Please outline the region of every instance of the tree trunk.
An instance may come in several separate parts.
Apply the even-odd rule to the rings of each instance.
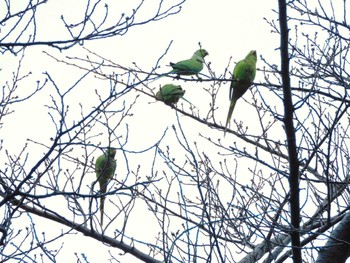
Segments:
[[[316,263],[326,263],[324,262],[341,263],[345,262],[350,255],[350,213],[348,212],[346,216],[342,220],[334,230],[331,235],[324,247],[320,251]]]

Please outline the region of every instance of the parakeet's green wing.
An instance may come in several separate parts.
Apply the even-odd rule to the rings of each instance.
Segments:
[[[116,161],[114,158],[116,153],[116,149],[109,148],[105,153],[97,158],[95,165],[95,169],[97,180],[99,183],[100,187],[100,191],[102,194],[106,193],[108,183],[113,176],[114,176],[116,168]],[[103,225],[103,221],[104,207],[105,196],[100,196],[100,201],[101,225]]]
[[[246,57],[246,59],[239,61],[236,65],[233,72],[233,76],[235,80],[242,81],[251,82],[255,79],[256,71],[256,60],[252,59],[247,59]]]
[[[187,60],[186,60],[178,62],[175,64],[171,63],[171,65],[173,69],[171,72],[171,73],[175,73],[181,75],[194,75],[199,73],[203,68],[203,63],[199,61],[191,59]]]
[[[250,63],[246,60],[240,60],[236,65],[234,69],[233,76],[233,78],[237,81],[232,81],[230,87],[230,101],[234,98],[240,98],[247,90],[251,84],[255,77],[256,72],[255,65],[255,64]]]
[[[196,75],[203,69],[204,57],[209,54],[208,53],[205,49],[200,49],[195,52],[191,58],[186,60],[180,61],[176,63],[170,63],[173,69],[170,73],[175,73],[179,75]]]

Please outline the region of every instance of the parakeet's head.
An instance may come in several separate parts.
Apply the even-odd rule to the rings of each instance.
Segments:
[[[156,98],[159,100],[163,100],[162,90],[160,88],[159,90],[156,94]]]
[[[208,55],[210,54],[204,49],[200,49],[198,50],[194,53],[194,54],[203,58]]]
[[[246,57],[247,58],[254,58],[256,62],[257,58],[257,55],[256,50],[251,50]]]
[[[116,149],[114,148],[110,148],[112,147],[106,149],[108,150],[106,151],[110,157],[114,158],[116,154]]]

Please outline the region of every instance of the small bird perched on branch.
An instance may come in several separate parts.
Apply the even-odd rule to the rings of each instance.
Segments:
[[[198,77],[198,73],[203,69],[204,59],[204,57],[208,55],[209,53],[204,49],[198,49],[193,55],[190,59],[180,61],[176,63],[174,63],[170,62],[170,66],[174,69],[167,73],[167,74],[188,75],[197,75]]]
[[[113,177],[115,173],[116,167],[116,160],[114,159],[116,154],[116,149],[112,148],[107,148],[107,150],[100,156],[96,159],[95,168],[96,176],[100,186],[100,192],[101,194],[105,194],[107,190],[107,186],[109,182]],[[103,225],[104,205],[104,203],[106,196],[101,196],[100,199],[100,206],[101,222],[101,226]]]
[[[169,105],[176,104],[179,100],[180,98],[184,100],[190,104],[194,106],[192,103],[183,97],[185,93],[185,92],[180,85],[168,84],[164,84],[156,94],[156,98],[159,100],[163,101],[165,104]]]
[[[233,71],[233,75],[230,87],[229,97],[231,101],[226,122],[225,128],[225,132],[226,132],[228,124],[232,116],[233,111],[237,101],[248,89],[252,84],[256,74],[256,70],[257,54],[255,50],[251,50],[248,54],[244,59],[238,62],[235,66]]]

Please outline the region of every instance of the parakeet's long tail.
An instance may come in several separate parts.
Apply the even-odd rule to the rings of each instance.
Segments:
[[[171,70],[171,71],[164,73],[161,74],[157,76],[153,79],[148,82],[148,84],[152,83],[159,79],[163,77],[168,76],[177,72],[174,72],[174,70]]]
[[[185,98],[183,97],[180,98],[182,99],[191,105],[195,108],[197,108],[195,105]]]
[[[104,210],[104,205],[106,197],[107,196],[101,196],[100,199],[100,216],[101,226],[103,226]],[[107,191],[107,183],[103,185],[100,184],[100,192],[101,194],[105,194]]]
[[[104,206],[105,196],[101,196],[100,199],[100,214],[101,226],[103,226],[103,222],[104,210]]]
[[[227,118],[225,128],[224,134],[226,134],[227,128],[232,116],[233,111],[237,100],[233,99],[232,98],[230,105]]]

